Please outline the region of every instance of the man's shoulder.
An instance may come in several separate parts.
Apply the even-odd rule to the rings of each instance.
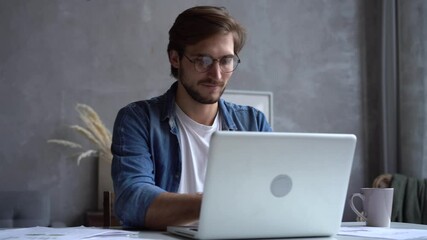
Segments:
[[[120,109],[118,113],[117,117],[122,119],[125,118],[142,118],[145,116],[156,114],[160,114],[159,110],[162,109],[165,101],[160,98],[156,97],[154,98],[145,100],[141,100],[133,102],[130,103]]]
[[[242,105],[230,102],[224,101],[226,100],[221,99],[219,104],[225,123],[229,129],[248,131],[271,131],[271,127],[270,127],[264,114],[259,110],[254,107],[246,105]]]
[[[232,102],[224,101],[226,100],[221,100],[221,102],[226,111],[230,113],[237,112],[257,112],[260,111],[251,106],[237,104]]]

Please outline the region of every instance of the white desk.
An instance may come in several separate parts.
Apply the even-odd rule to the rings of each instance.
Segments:
[[[427,230],[427,225],[415,224],[408,223],[392,222],[391,224],[391,228],[402,229],[418,229]],[[338,240],[352,240],[371,239],[381,239],[379,238],[366,238],[358,237],[346,236],[338,235],[334,237],[334,238]],[[345,222],[340,225],[344,227],[351,226],[365,226],[365,223],[355,222]],[[423,239],[427,239],[427,236],[426,238]]]
[[[182,238],[171,235],[165,232],[160,232],[144,231],[139,233],[142,238],[157,239],[167,239],[165,240],[174,239],[184,239],[186,238]],[[391,228],[408,229],[420,229],[427,230],[427,225],[414,224],[393,222],[391,225]],[[356,237],[348,236],[344,236],[338,235],[331,238],[307,238],[307,240],[329,239],[344,240],[354,240],[369,239],[367,238]],[[352,222],[345,222],[341,225],[344,226],[364,226],[364,223]],[[297,240],[305,240],[305,238],[297,238]],[[371,239],[380,239],[378,238],[368,238]],[[287,238],[285,239],[289,240],[291,239]]]
[[[12,229],[0,229],[0,239],[8,239],[11,237],[16,237],[12,239],[29,239],[25,237],[32,235],[50,236],[56,235],[55,239],[82,239],[83,237],[94,236],[94,234],[107,233],[108,236],[97,237],[88,239],[100,239],[104,240],[107,239],[111,240],[115,239],[119,240],[134,239],[185,239],[168,233],[163,231],[133,231],[130,233],[126,231],[116,231],[113,229],[107,230],[100,228],[88,228],[84,227],[66,228],[61,228],[57,229],[53,228],[35,227],[36,228]],[[392,223],[391,228],[398,229],[418,229],[427,230],[427,225],[412,224],[404,223]],[[350,240],[373,239],[381,239],[379,238],[373,238],[355,237],[338,235],[330,238],[297,238],[297,240],[316,240],[323,239]],[[341,224],[343,227],[356,226],[364,226],[364,223],[349,222]],[[119,233],[119,235],[111,235],[112,232]],[[423,237],[425,232],[421,233]],[[39,240],[43,238],[35,238]],[[422,239],[427,239],[426,237]]]

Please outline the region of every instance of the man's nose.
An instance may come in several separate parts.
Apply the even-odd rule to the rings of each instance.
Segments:
[[[219,62],[220,61],[214,61],[211,66],[209,70],[209,76],[211,76],[213,78],[217,79],[221,79],[221,68]]]

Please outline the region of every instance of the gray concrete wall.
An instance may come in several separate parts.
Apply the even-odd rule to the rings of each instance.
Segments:
[[[306,0],[268,1],[188,1],[99,0],[51,1],[0,0],[0,134],[0,190],[16,189],[21,190],[33,190],[44,189],[50,192],[52,199],[52,218],[73,225],[82,224],[85,211],[96,209],[97,164],[95,159],[88,159],[77,166],[71,150],[45,142],[51,138],[65,138],[91,146],[88,142],[67,127],[73,124],[82,124],[74,110],[75,103],[85,103],[95,108],[110,130],[118,109],[132,101],[149,98],[163,93],[173,81],[169,75],[169,66],[166,53],[167,33],[177,15],[186,8],[199,4],[209,4],[225,6],[247,28],[248,36],[247,44],[240,55],[242,62],[230,83],[230,89],[268,91],[274,93],[274,131],[325,132],[354,133],[359,137],[350,185],[349,194],[371,181],[364,176],[364,130],[367,124],[364,112],[363,82],[364,78],[363,62],[365,45],[364,38],[364,9],[362,1],[353,0],[343,1],[337,0],[315,1]],[[353,220],[355,216],[346,209],[344,220]]]

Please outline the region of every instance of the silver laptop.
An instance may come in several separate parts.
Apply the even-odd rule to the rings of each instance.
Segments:
[[[338,231],[341,223],[356,143],[356,136],[349,134],[274,133],[246,132],[223,132],[215,132],[211,140],[202,204],[198,226],[171,226],[167,228],[168,232],[191,238],[202,239],[270,238],[289,237],[329,237],[335,235]]]

